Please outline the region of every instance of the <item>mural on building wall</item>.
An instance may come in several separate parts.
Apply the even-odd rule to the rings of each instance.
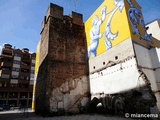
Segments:
[[[156,39],[147,33],[147,30],[146,30],[144,21],[140,6],[139,5],[136,1],[137,0],[104,0],[104,1],[95,11],[88,19],[85,23],[85,29],[87,41],[88,53],[88,58],[91,59],[108,50],[127,39],[132,37],[132,41],[133,40],[139,41],[150,46],[156,47],[160,47],[160,42]]]
[[[122,10],[124,7],[124,1],[122,0],[114,0],[115,6],[116,6],[113,10],[113,11],[109,17],[107,21],[106,28],[105,29],[104,36],[106,48],[107,50],[111,48],[112,46],[111,42],[110,41],[110,40],[114,40],[114,38],[118,36],[118,32],[117,31],[114,35],[111,31],[111,26],[110,28],[111,21],[113,17],[113,16],[118,9],[118,7],[121,13],[122,11]]]
[[[88,47],[88,58],[92,53],[92,57],[96,57],[98,44],[99,44],[99,39],[103,37],[101,36],[104,34],[104,38],[106,49],[107,50],[111,48],[112,48],[112,44],[111,44],[110,40],[114,40],[114,37],[115,39],[118,35],[118,32],[114,33],[112,33],[110,24],[111,24],[112,19],[115,13],[118,9],[122,12],[122,10],[124,7],[124,1],[122,0],[114,0],[115,8],[114,8],[111,10],[107,12],[107,8],[108,7],[104,6],[101,11],[101,16],[102,16],[100,20],[96,14],[92,20],[92,27],[89,32],[90,36],[90,45]],[[108,19],[107,20],[106,26],[104,32],[104,33],[101,33],[100,28],[101,25],[104,21],[106,17],[109,13],[111,13]]]
[[[86,28],[88,51],[88,58],[93,58],[100,54],[101,53],[112,48],[112,47],[128,37],[129,36],[129,32],[127,32],[123,34],[123,32],[119,32],[123,30],[121,29],[129,30],[128,24],[127,22],[127,18],[125,15],[125,8],[123,11],[124,5],[124,0],[105,0],[101,5],[92,15],[86,22],[85,24]],[[123,27],[122,25],[123,23]]]
[[[104,22],[106,15],[106,6],[104,6],[101,11],[101,15],[102,17],[100,20],[96,14],[92,20],[92,26],[93,26],[90,30],[89,35],[90,33],[90,45],[88,47],[88,54],[90,57],[90,53],[91,53],[93,58],[94,57],[96,56],[96,51],[99,43],[99,39],[102,38],[102,33],[100,33],[100,25]]]
[[[132,29],[132,34],[135,34],[133,35],[137,34],[140,40],[142,39],[152,43],[153,45],[153,42],[150,36],[150,34],[149,36],[145,28],[145,25],[141,10],[138,9],[131,1],[132,0],[127,0],[128,3],[130,7],[128,10],[128,16]],[[144,30],[139,30],[141,29],[137,27],[140,25],[143,29]],[[140,32],[142,31],[145,33]]]

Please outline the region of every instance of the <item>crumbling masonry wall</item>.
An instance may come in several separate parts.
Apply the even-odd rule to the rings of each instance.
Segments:
[[[35,101],[36,101],[35,106],[35,111],[38,113],[44,111],[51,113],[56,113],[60,114],[66,112],[78,113],[87,105],[89,98],[89,94],[88,71],[87,53],[84,26],[82,19],[82,15],[78,13],[72,12],[71,16],[63,16],[63,8],[58,6],[51,3],[48,9],[47,14],[42,23],[41,40],[40,47],[39,70],[37,78],[36,92]]]

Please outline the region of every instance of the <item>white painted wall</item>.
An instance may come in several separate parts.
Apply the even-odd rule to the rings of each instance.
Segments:
[[[146,25],[146,27],[150,27],[149,28],[147,31],[148,34],[152,34],[152,36],[159,40],[160,40],[160,20],[156,20]],[[156,48],[157,53],[158,55],[159,61],[160,63],[160,48]]]
[[[104,52],[101,54],[90,60],[89,61],[89,72],[91,73],[96,71],[102,68],[105,68],[109,62],[115,62],[115,63],[123,60],[130,56],[133,56],[134,54],[134,52],[131,38],[128,38],[128,39],[119,44],[115,46],[109,50]],[[118,58],[119,59],[115,59],[116,55]],[[106,64],[103,64],[104,63]]]
[[[158,59],[157,53],[155,48],[153,48],[149,49],[140,45],[136,44],[134,44],[135,51],[138,62],[139,65],[143,67],[154,68],[160,67],[160,65]]]
[[[152,36],[160,40],[160,20],[156,20],[146,25],[146,27],[150,27],[149,28],[147,31],[148,34],[152,34]]]
[[[100,93],[109,94],[119,93],[121,92],[130,90],[136,88],[137,86],[141,86],[145,84],[144,83],[139,77],[139,73],[138,73],[136,60],[134,57],[134,53],[133,44],[131,38],[128,38],[128,39],[119,44],[115,46],[109,50],[101,54],[93,59],[89,61],[89,68],[90,76],[89,74],[90,80],[90,91],[92,95]],[[116,65],[109,67],[108,66],[109,60],[111,63],[115,63]],[[118,59],[114,59],[117,55]],[[103,62],[107,63],[104,66]],[[95,69],[93,68],[94,66],[95,68]]]
[[[90,86],[91,94],[93,94],[93,95],[98,93],[111,94],[125,92],[133,89],[138,88],[141,86],[145,85],[145,84],[141,77],[139,77],[140,75],[138,72],[137,68],[136,59],[134,58],[130,58],[132,59],[123,62],[111,67],[105,69],[101,71],[90,75]]]
[[[157,84],[160,80],[160,76],[159,74],[160,70],[158,69],[160,66],[160,65],[156,51],[156,49],[155,48],[149,49],[146,48],[140,45],[136,44],[134,44],[134,46],[135,50],[138,63],[138,65],[139,65],[143,68],[143,72],[147,75],[147,77],[150,81],[152,84],[151,83],[152,87],[152,90],[156,91],[160,88],[158,88],[158,84]]]
[[[99,93],[106,94],[110,94],[119,93],[127,91],[134,89],[137,89],[142,86],[146,85],[144,80],[140,77],[137,66],[141,66],[143,71],[147,77],[151,84],[151,87],[153,91],[158,91],[160,87],[159,88],[160,76],[160,68],[159,70],[160,65],[157,54],[156,49],[156,48],[149,49],[141,45],[134,43],[129,39],[114,47],[110,50],[103,53],[95,58],[89,62],[90,67],[90,76],[89,74],[90,80],[90,91],[92,95],[92,99],[94,95],[95,96],[98,96]],[[103,61],[108,62],[106,61],[111,61],[117,64],[108,68],[107,65],[102,65]],[[160,103],[160,97],[156,92],[157,103]],[[115,56],[119,56],[117,60],[116,61]],[[95,66],[95,69],[93,69],[93,66]]]
[[[154,92],[157,99],[157,105],[160,111],[160,93],[157,91],[160,91],[160,65],[156,50],[156,48],[148,49],[140,45],[136,44],[134,44],[134,46],[135,50],[138,63],[138,65],[142,66],[142,69],[145,74],[150,82],[151,84],[151,88],[153,92]]]

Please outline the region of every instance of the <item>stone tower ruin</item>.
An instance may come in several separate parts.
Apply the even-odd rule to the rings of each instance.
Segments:
[[[54,4],[50,3],[47,13],[42,22],[41,37],[40,41],[39,62],[39,68],[37,76],[36,90],[35,101],[35,113],[54,114],[52,113],[60,114],[68,112],[76,113],[80,111],[83,107],[87,105],[89,98],[89,93],[88,72],[87,51],[84,25],[82,19],[82,15],[78,13],[73,12],[68,16],[63,15],[63,8]]]

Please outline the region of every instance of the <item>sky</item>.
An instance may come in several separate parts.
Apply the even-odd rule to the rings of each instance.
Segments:
[[[47,9],[49,5],[49,3],[53,3],[63,7],[64,11],[64,15],[68,15],[73,11],[83,14],[83,21],[85,22],[104,0],[0,0],[0,52],[4,43],[8,43],[12,45],[12,47],[16,46],[15,47],[20,49],[25,48],[29,48],[30,52],[36,52],[36,47],[40,38],[41,24],[43,19],[46,14]],[[156,19],[160,19],[160,15],[159,13],[160,9],[159,4],[160,4],[160,0],[136,0],[140,5],[142,7],[142,11],[144,18],[145,23],[147,23],[151,21]]]

